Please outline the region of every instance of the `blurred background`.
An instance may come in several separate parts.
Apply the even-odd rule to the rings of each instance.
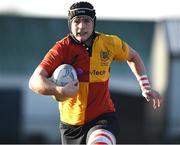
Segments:
[[[160,109],[154,110],[151,104],[146,102],[141,95],[140,89],[137,81],[128,67],[126,62],[113,62],[111,69],[111,73],[110,86],[112,97],[115,103],[119,117],[120,127],[120,135],[118,139],[120,143],[180,143],[180,113],[179,109],[180,103],[180,40],[180,10],[176,1],[173,0],[169,1],[156,0],[146,1],[140,0],[132,1],[128,0],[124,1],[112,0],[108,2],[90,0],[86,0],[93,4],[96,10],[97,16],[97,21],[96,30],[104,33],[117,35],[139,52],[144,62],[153,87],[163,95],[164,102]],[[0,118],[0,143],[60,143],[58,103],[49,96],[39,96],[28,89],[28,80],[36,67],[47,52],[55,42],[64,37],[68,33],[67,16],[67,10],[75,0],[53,0],[49,1],[37,0],[0,0]]]

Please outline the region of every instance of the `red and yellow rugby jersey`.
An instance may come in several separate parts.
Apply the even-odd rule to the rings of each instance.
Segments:
[[[74,42],[72,38],[68,36],[63,39],[55,44],[49,51],[44,58],[40,64],[40,66],[47,70],[50,77],[53,72],[59,65],[64,64],[71,64],[75,68],[78,75],[80,89],[78,95],[70,98],[63,102],[59,102],[60,119],[64,122],[73,125],[81,125],[92,120],[98,116],[104,113],[109,112],[115,112],[115,108],[110,96],[109,87],[109,76],[110,66],[113,60],[124,61],[128,59],[128,55],[129,51],[127,44],[116,36],[112,35],[106,35],[101,33],[97,33],[93,43],[92,49],[92,53],[90,56],[87,50],[82,44],[78,44]]]

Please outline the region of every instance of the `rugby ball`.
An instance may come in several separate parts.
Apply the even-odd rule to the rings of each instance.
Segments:
[[[72,65],[68,64],[63,64],[59,66],[58,66],[53,73],[50,79],[52,81],[56,84],[60,86],[64,86],[70,82],[77,80],[77,75],[76,71],[73,67]]]

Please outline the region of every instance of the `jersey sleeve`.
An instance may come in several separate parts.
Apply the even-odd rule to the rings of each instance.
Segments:
[[[129,48],[127,43],[122,40],[118,37],[116,36],[111,36],[113,37],[114,45],[115,55],[114,56],[114,60],[119,60],[122,61],[120,60],[124,61],[122,60],[126,61],[128,59],[129,53]]]
[[[59,65],[63,63],[63,47],[58,43],[56,43],[47,53],[39,65],[39,66],[43,68],[47,71],[49,76],[51,76],[54,71]]]

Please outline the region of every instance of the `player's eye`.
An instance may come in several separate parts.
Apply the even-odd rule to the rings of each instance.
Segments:
[[[74,19],[73,22],[74,23],[80,23],[80,19],[76,18],[78,19]]]

